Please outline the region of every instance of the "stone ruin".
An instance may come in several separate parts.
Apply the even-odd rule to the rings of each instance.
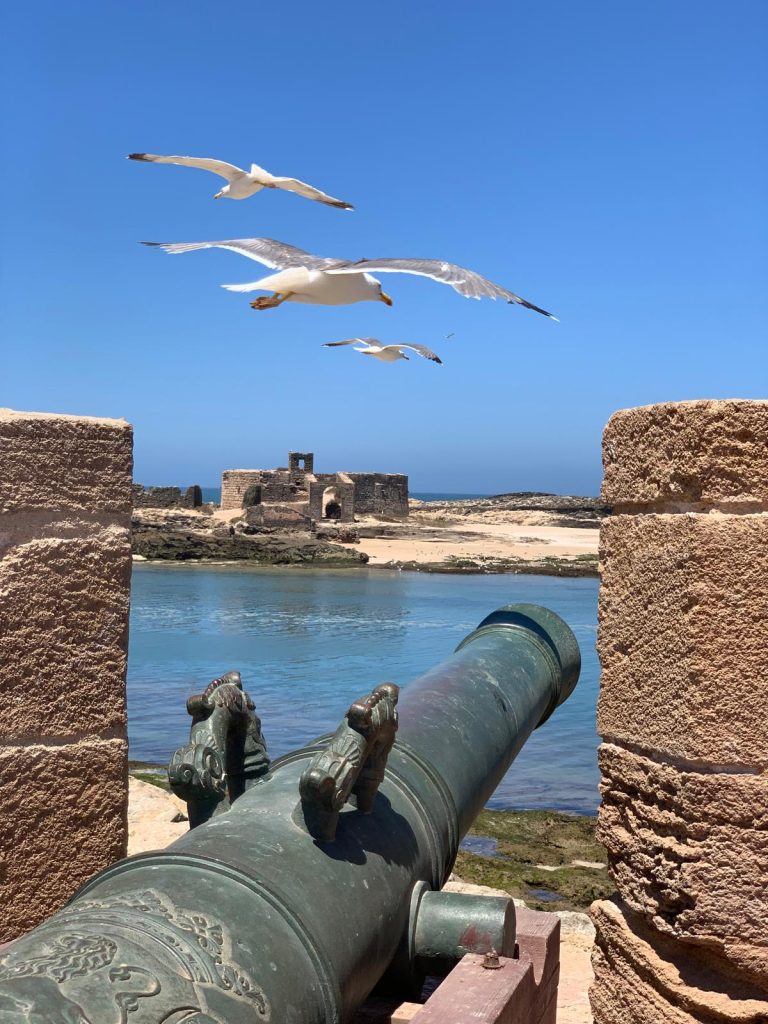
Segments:
[[[315,473],[313,452],[288,452],[288,466],[271,470],[227,470],[222,474],[221,509],[247,509],[246,518],[248,525],[281,528],[311,528],[312,522],[333,521],[340,523],[352,523],[357,515],[373,514],[380,516],[404,517],[408,515],[408,476],[400,474],[339,472]]]
[[[199,485],[190,485],[183,494],[179,487],[167,486],[155,487],[157,486],[146,487],[140,484],[132,484],[132,504],[134,508],[199,508],[203,503],[202,492]]]

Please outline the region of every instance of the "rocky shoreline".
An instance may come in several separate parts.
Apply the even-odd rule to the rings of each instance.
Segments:
[[[251,524],[242,511],[223,512],[210,505],[198,509],[136,508],[132,518],[132,551],[138,561],[197,563],[243,562],[256,566],[298,566],[324,568],[375,568],[398,571],[450,574],[527,574],[572,577],[596,577],[598,573],[597,528],[609,510],[595,498],[522,492],[479,499],[427,502],[412,501],[408,518],[365,516],[353,525],[323,521],[314,532]]]
[[[309,565],[337,568],[367,564],[368,556],[363,552],[296,532],[284,533],[266,530],[250,533],[245,529],[238,529],[204,514],[160,509],[141,509],[134,511],[132,518],[132,554],[144,560],[165,562],[196,561],[243,561],[262,566]]]

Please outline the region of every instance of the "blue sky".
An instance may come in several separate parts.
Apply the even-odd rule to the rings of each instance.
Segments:
[[[128,418],[135,426],[136,478],[145,483],[216,484],[222,468],[282,465],[288,448],[315,450],[317,468],[408,472],[413,490],[491,491],[534,489],[595,493],[600,483],[600,431],[614,409],[653,402],[708,397],[767,397],[768,152],[768,8],[763,0],[601,2],[354,2],[229,5],[195,0],[45,0],[6,8],[0,69],[4,125],[0,169],[2,236],[0,406]],[[479,271],[559,315],[559,325],[518,307],[468,300],[429,280],[386,275],[395,306],[367,303],[338,308],[291,305],[259,313],[218,284],[252,279],[259,266],[229,252],[211,251],[173,257],[139,247],[138,239],[185,241],[264,235],[328,256],[437,256]],[[244,202],[212,201],[218,179],[199,171],[126,162],[130,151],[206,155],[300,177],[356,204],[351,214],[271,191]],[[360,334],[430,344],[443,356],[443,367],[422,360],[385,365],[321,343]]]

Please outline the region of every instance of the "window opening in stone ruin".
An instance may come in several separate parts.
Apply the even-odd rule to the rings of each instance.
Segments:
[[[322,506],[322,515],[324,519],[341,520],[342,511],[339,492],[336,487],[326,487],[323,493]]]

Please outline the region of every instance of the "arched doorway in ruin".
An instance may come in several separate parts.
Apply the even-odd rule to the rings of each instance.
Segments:
[[[329,486],[324,489],[322,499],[322,519],[340,520],[342,515],[341,496],[338,489],[334,486]]]

